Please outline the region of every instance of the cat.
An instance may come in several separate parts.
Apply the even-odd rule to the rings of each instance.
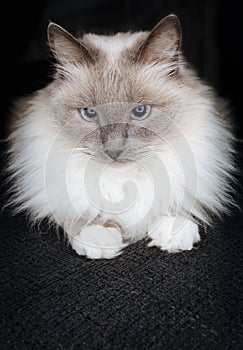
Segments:
[[[234,151],[230,117],[226,105],[208,85],[200,79],[184,58],[181,48],[181,25],[177,16],[172,14],[162,19],[150,32],[129,32],[106,36],[85,33],[82,38],[77,38],[55,23],[50,22],[48,26],[48,43],[55,59],[55,73],[50,84],[31,95],[16,102],[9,142],[9,169],[13,183],[11,202],[16,208],[16,212],[25,211],[30,214],[30,221],[37,222],[46,219],[62,228],[76,253],[92,259],[110,259],[120,254],[126,246],[138,240],[146,238],[149,246],[156,246],[168,252],[176,252],[192,249],[195,243],[200,241],[199,227],[212,224],[214,216],[224,212],[231,202],[231,182],[235,168],[233,158]]]

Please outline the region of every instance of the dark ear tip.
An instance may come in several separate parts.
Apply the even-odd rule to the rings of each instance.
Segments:
[[[178,16],[176,14],[172,13],[168,15],[164,18],[179,20]]]
[[[48,41],[51,45],[53,42],[55,37],[62,36],[68,37],[71,38],[72,36],[71,34],[67,32],[64,28],[54,22],[51,21],[48,25],[47,30],[47,35]]]
[[[54,22],[50,21],[47,28],[47,31],[49,34],[52,33],[59,31],[59,32],[64,30],[63,29],[63,28]]]
[[[154,27],[154,29],[158,28],[166,30],[175,30],[180,37],[181,35],[181,31],[182,33],[180,21],[177,15],[173,14],[171,14],[161,19],[159,23]]]
[[[169,15],[164,18],[163,21],[168,22],[166,23],[170,23],[180,28],[181,28],[181,26],[179,18],[177,15],[172,13],[172,14]]]
[[[47,36],[49,43],[51,40],[51,38],[56,30],[58,26],[57,24],[51,21],[50,21],[47,28]]]
[[[56,28],[57,24],[51,21],[48,23],[47,30],[48,32],[53,30],[54,28],[55,26]]]

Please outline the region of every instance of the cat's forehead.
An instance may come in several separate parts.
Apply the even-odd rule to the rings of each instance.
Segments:
[[[124,52],[125,51],[132,49],[144,40],[148,33],[146,32],[136,32],[134,33],[128,32],[126,33],[118,33],[114,35],[110,36],[90,34],[85,34],[82,39],[82,42],[87,45],[91,45],[95,47],[101,52],[108,58],[112,60],[119,59]]]
[[[67,66],[66,69],[69,79],[65,82],[65,99],[69,105],[74,105],[78,104],[91,107],[112,103],[128,102],[131,103],[157,105],[166,97],[160,95],[166,89],[163,82],[163,65],[144,65],[136,64],[130,55],[139,48],[148,32],[137,32],[135,33],[120,33],[110,36],[106,36],[91,34],[85,34],[81,40],[88,48],[92,47],[98,49],[99,53],[95,60],[95,64],[84,66],[82,64]],[[158,80],[163,83],[158,85]]]
[[[126,60],[118,60],[112,63],[107,60],[97,64],[85,70],[80,67],[76,67],[70,74],[70,80],[63,80],[63,88],[58,90],[62,100],[68,105],[90,107],[95,107],[101,105],[126,103],[122,106],[126,107],[128,103],[142,104],[157,105],[164,101],[168,101],[172,95],[173,86],[171,86],[173,82],[163,82],[163,77],[160,70],[156,67],[152,69],[137,66]],[[158,77],[162,84],[158,84]]]

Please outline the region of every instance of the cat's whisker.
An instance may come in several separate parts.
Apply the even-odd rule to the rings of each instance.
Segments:
[[[73,159],[77,159],[84,160],[89,159],[93,156],[91,155],[74,155],[69,158]]]
[[[78,150],[82,151],[90,149],[87,147],[77,147],[76,146],[75,151]]]

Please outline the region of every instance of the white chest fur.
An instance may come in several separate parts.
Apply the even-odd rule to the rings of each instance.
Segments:
[[[99,215],[105,220],[112,219],[121,224],[128,235],[131,230],[135,235],[137,230],[141,236],[141,230],[146,232],[151,216],[151,210],[155,214],[159,209],[158,196],[154,194],[156,192],[154,174],[152,174],[150,169],[143,163],[136,163],[125,166],[114,167],[108,164],[107,165],[89,160],[84,161],[70,161],[67,170],[66,183],[70,204],[74,209],[77,214],[87,213],[91,219]]]

